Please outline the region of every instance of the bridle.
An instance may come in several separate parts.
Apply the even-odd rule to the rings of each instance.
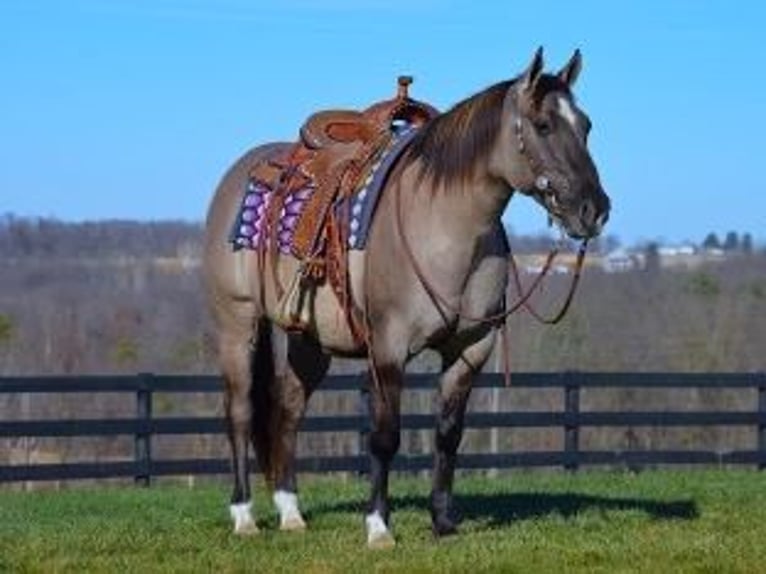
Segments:
[[[517,113],[512,122],[517,150],[526,160],[534,179],[534,186],[537,191],[548,196],[550,200],[549,208],[555,207],[558,201],[558,195],[567,193],[570,188],[569,178],[559,172],[546,168],[544,162],[527,146],[524,136],[524,123],[520,111],[515,91],[512,97],[513,105]]]
[[[534,186],[539,192],[548,196],[548,209],[553,210],[557,206],[559,194],[566,194],[570,188],[569,179],[563,174],[545,167],[544,162],[535,155],[525,141],[524,136],[524,123],[519,112],[520,108],[517,99],[517,94],[514,90],[512,101],[517,114],[512,123],[518,151],[521,156],[525,158],[534,179]],[[512,307],[509,315],[521,306],[525,307],[535,319],[544,324],[555,324],[561,321],[568,310],[580,279],[582,267],[587,249],[588,240],[584,239],[581,243],[579,248],[572,282],[563,304],[559,311],[553,316],[546,318],[536,311],[529,303],[529,299],[549,270],[559,250],[558,244],[552,248],[540,273],[526,294],[523,293],[517,266],[509,245],[509,259],[516,289],[521,295],[519,302]]]

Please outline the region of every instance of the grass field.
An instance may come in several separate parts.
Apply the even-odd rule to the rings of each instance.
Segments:
[[[275,530],[276,517],[262,488],[256,490],[257,517],[263,532],[252,538],[231,536],[227,514],[227,489],[215,485],[191,490],[167,485],[148,489],[109,487],[26,493],[0,491],[0,572],[298,572],[302,574],[333,572],[647,572],[766,572],[766,474],[743,471],[656,471],[636,475],[605,472],[506,475],[500,478],[461,477],[456,486],[463,519],[460,536],[437,541],[430,535],[426,479],[398,479],[393,481],[395,550],[371,552],[365,548],[360,509],[368,489],[362,480],[305,479],[301,493],[310,529],[303,533],[282,533]]]

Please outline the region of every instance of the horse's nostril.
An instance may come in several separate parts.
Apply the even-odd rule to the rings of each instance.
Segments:
[[[580,217],[583,222],[589,222],[593,221],[595,213],[595,209],[594,205],[591,201],[586,199],[582,203],[580,210]]]

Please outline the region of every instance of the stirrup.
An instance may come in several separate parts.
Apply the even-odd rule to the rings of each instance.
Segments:
[[[306,331],[311,323],[312,315],[311,305],[307,304],[310,292],[315,288],[315,283],[309,279],[305,265],[301,264],[290,283],[288,288],[283,295],[277,307],[276,322],[288,331]]]

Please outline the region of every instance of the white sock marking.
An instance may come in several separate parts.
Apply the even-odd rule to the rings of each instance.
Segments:
[[[295,521],[303,523],[303,519],[298,507],[298,499],[296,494],[294,493],[282,490],[276,490],[273,495],[273,501],[280,515],[280,523],[283,525]]]
[[[252,513],[252,501],[230,504],[230,515],[234,523],[234,529],[235,533],[248,533],[258,531]]]
[[[368,539],[368,544],[388,534],[388,529],[382,517],[379,512],[376,511],[366,516],[365,520],[367,529]]]

